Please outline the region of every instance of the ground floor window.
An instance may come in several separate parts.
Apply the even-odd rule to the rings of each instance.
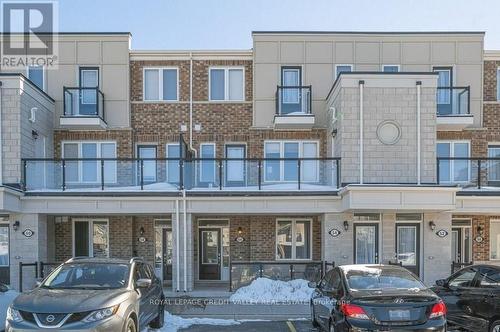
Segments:
[[[6,224],[4,225],[0,225],[0,266],[9,266],[9,226],[10,225]]]
[[[99,220],[77,219],[73,221],[73,255],[76,257],[80,256],[91,257],[109,257],[109,225],[108,220]]]
[[[491,220],[490,223],[490,259],[495,260],[499,260],[500,258],[500,220]]]
[[[277,219],[276,240],[276,259],[311,259],[311,248],[312,224],[311,220],[297,219]]]

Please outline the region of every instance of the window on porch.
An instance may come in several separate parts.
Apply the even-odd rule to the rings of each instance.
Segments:
[[[277,220],[276,243],[276,258],[279,260],[284,260],[288,259],[290,260],[311,259],[311,248],[312,225],[311,220],[299,220],[292,219],[288,220]]]
[[[73,225],[73,256],[77,257],[81,256],[88,257],[97,257],[104,258],[109,257],[109,227],[108,220],[74,220]]]

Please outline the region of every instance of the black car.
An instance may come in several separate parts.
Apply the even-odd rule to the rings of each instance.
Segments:
[[[473,331],[500,331],[500,267],[487,265],[473,265],[460,270],[448,278],[436,281],[437,286],[433,287],[434,292],[443,299],[448,309],[448,324]]]
[[[387,331],[391,330],[428,331],[446,331],[446,307],[442,300],[422,283],[417,277],[403,267],[390,265],[347,265],[337,267],[328,272],[322,280],[317,284],[311,300],[311,317],[313,325],[329,331]]]

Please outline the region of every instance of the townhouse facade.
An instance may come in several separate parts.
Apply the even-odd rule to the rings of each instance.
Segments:
[[[328,263],[400,263],[429,283],[448,275],[452,263],[496,262],[500,245],[500,177],[499,78],[500,53],[484,51],[484,32],[439,32],[417,33],[261,31],[252,33],[253,45],[251,50],[215,50],[179,51],[131,50],[129,33],[63,33],[59,35],[59,69],[31,67],[21,71],[1,67],[1,110],[2,170],[0,244],[0,278],[15,287],[32,285],[37,275],[28,266],[19,277],[21,263],[58,263],[74,256],[119,257],[144,256],[172,291],[186,292],[209,286],[240,287],[260,275],[281,278],[315,278]]]

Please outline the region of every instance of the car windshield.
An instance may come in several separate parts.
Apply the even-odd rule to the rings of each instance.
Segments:
[[[344,271],[349,289],[354,291],[369,290],[409,289],[420,290],[426,288],[425,285],[412,274],[404,268],[389,268],[367,267],[344,268]]]
[[[69,263],[58,267],[43,283],[40,287],[54,289],[113,289],[125,287],[127,283],[129,274],[129,266],[125,264],[109,263]]]

